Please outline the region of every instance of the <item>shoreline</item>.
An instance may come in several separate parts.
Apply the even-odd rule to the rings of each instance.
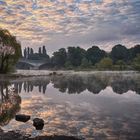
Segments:
[[[21,134],[23,133],[19,131],[15,132],[17,131],[12,131],[4,132],[4,131],[0,129],[0,139],[3,140],[82,140],[73,136],[58,135],[50,136],[36,136],[38,137],[31,138],[30,134]]]
[[[4,74],[0,74],[0,81],[14,80],[18,80],[24,78],[41,78],[53,76],[62,76],[75,75],[75,74],[79,75],[83,75],[98,74],[108,74],[106,75],[115,74],[113,75],[118,74],[133,74],[137,75],[137,74],[139,75],[140,73],[137,71],[82,71],[66,70],[67,71],[59,70],[54,70],[56,71],[50,70],[17,70],[16,72],[12,73]]]

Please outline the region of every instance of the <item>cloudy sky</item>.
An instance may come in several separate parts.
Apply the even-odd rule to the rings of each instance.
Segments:
[[[62,47],[73,46],[80,46],[86,49],[94,45],[99,45],[103,49],[109,51],[113,45],[120,43],[124,44],[128,47],[132,47],[136,44],[140,43],[140,0],[0,0],[0,27],[8,29],[12,34],[16,36],[21,43],[23,48],[28,46],[33,47],[37,50],[39,46],[45,45],[49,53],[53,51],[57,50]]]

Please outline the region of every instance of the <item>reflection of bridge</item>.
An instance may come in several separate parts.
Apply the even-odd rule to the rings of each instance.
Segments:
[[[17,68],[22,69],[37,69],[35,70],[42,68],[40,67],[46,66],[47,68],[47,64],[49,67],[50,63],[50,62],[45,61],[47,60],[35,60],[25,59],[23,58],[18,61]]]

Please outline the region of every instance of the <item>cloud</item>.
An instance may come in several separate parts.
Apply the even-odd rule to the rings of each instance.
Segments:
[[[79,45],[86,48],[93,44],[99,44],[102,48],[108,50],[112,48],[109,46],[115,45],[115,43],[125,43],[130,48],[129,44],[135,43],[139,43],[140,35],[140,0],[121,0],[117,1],[111,0],[47,0],[23,0],[25,1],[17,0],[0,0],[0,27],[5,28],[11,31],[21,42],[24,48],[28,43],[28,46],[34,47],[38,47],[41,45],[46,45],[50,53],[62,47],[66,47],[72,45]]]

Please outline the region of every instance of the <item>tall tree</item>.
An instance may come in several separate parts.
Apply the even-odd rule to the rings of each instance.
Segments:
[[[22,55],[21,50],[21,46],[19,42],[17,41],[15,36],[12,36],[8,30],[0,29],[0,73],[7,73],[14,64],[16,64],[17,60],[18,62],[19,57],[23,56]]]
[[[112,48],[112,50],[110,54],[113,61],[115,63],[119,60],[123,60],[125,62],[129,61],[128,60],[129,54],[128,49],[124,46],[120,44],[116,45]]]
[[[80,66],[83,58],[85,57],[86,51],[83,49],[79,47],[68,47],[68,51],[67,56],[68,58],[67,59],[72,65],[76,67],[76,66]]]
[[[65,48],[62,48],[60,49],[56,52],[53,53],[53,57],[52,60],[53,58],[53,62],[56,66],[60,66],[60,67],[64,66],[65,63],[67,58],[67,54]]]
[[[30,50],[30,51],[31,56],[34,52],[32,47]]]
[[[44,51],[42,51],[44,56],[45,55],[47,54],[45,46],[44,45],[42,50]]]
[[[27,58],[27,49],[25,47],[24,52],[24,58]]]
[[[136,70],[140,71],[140,54],[136,56],[133,61],[133,65]]]
[[[135,45],[135,46],[129,49],[129,53],[130,57],[129,56],[130,60],[133,60],[139,53],[140,55],[140,45]]]
[[[86,53],[86,56],[89,62],[90,60],[94,66],[96,63],[97,63],[106,56],[106,52],[103,50],[102,50],[97,46],[93,46],[93,47],[88,49]]]
[[[40,54],[42,54],[42,51],[40,46],[38,52]]]
[[[27,48],[27,58],[29,58],[30,52],[30,48],[28,46]]]

